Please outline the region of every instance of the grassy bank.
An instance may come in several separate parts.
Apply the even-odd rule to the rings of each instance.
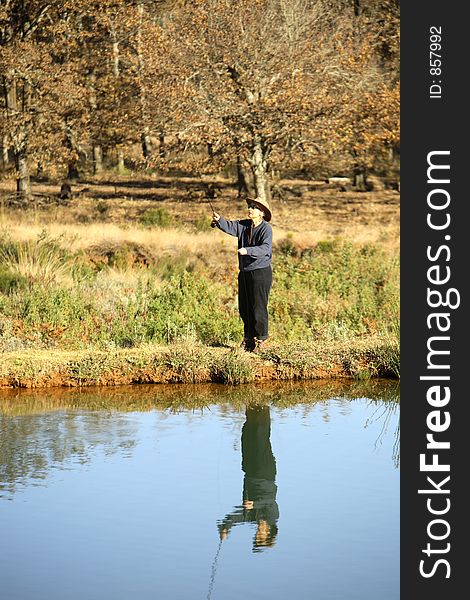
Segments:
[[[0,387],[69,387],[102,385],[106,386],[139,383],[216,383],[235,384],[275,380],[299,380],[333,378],[354,378],[360,380],[376,377],[396,377],[398,372],[397,349],[379,337],[354,340],[354,344],[342,342],[323,344],[272,344],[271,348],[259,355],[244,352],[237,347],[214,348],[198,344],[176,344],[169,346],[157,346],[149,345],[137,348],[108,351],[91,350],[85,351],[70,351],[52,350],[13,352],[0,354]]]
[[[164,199],[155,194],[150,198],[89,197],[77,199],[67,206],[48,204],[31,212],[2,208],[0,215],[0,343],[3,381],[37,382],[41,378],[67,385],[119,381],[212,381],[237,382],[257,380],[269,371],[272,377],[306,377],[337,374],[349,376],[399,375],[399,255],[397,231],[397,196],[386,192],[381,196],[310,192],[303,188],[296,191],[295,210],[287,202],[275,204],[273,282],[269,306],[272,353],[262,361],[237,351],[243,334],[237,308],[237,267],[236,240],[209,227],[206,202],[186,200],[184,209],[167,186]],[[244,203],[229,196],[217,200],[217,208],[231,219],[244,216]],[[183,366],[166,365],[164,356],[180,356]],[[56,366],[65,377],[54,375]],[[141,366],[147,375],[138,376]]]

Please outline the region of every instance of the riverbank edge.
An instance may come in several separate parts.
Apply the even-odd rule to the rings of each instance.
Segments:
[[[152,383],[218,383],[231,384],[250,383],[274,380],[300,380],[334,378],[348,378],[365,379],[373,377],[399,378],[399,352],[397,344],[378,338],[342,342],[301,345],[297,344],[274,345],[259,354],[248,353],[237,347],[210,347],[190,342],[164,346],[150,345],[126,349],[70,351],[52,350],[31,350],[0,354],[0,388],[32,388],[106,386]]]

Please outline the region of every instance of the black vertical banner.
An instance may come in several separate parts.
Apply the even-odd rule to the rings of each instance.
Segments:
[[[467,358],[470,354],[468,302],[468,268],[470,231],[467,222],[470,172],[468,145],[468,63],[466,47],[470,39],[470,30],[457,2],[438,2],[433,0],[423,3],[404,2],[401,7],[401,80],[402,86],[401,107],[402,139],[401,162],[401,247],[402,252],[401,401],[402,411],[401,466],[401,599],[452,599],[462,598],[470,572],[466,559],[467,520],[463,517],[467,501],[464,489],[470,432],[468,428],[468,393],[464,388],[470,369]]]

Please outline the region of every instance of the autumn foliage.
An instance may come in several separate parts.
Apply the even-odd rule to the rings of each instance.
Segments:
[[[269,196],[272,171],[303,172],[311,176],[340,172],[366,178],[368,173],[391,174],[395,168],[399,147],[398,2],[369,0],[192,0],[180,1],[136,0],[74,1],[0,0],[0,134],[2,173],[17,178],[17,191],[26,201],[31,195],[30,174],[65,178],[79,177],[83,172],[99,174],[105,160],[113,162],[118,170],[133,169],[183,170],[191,174],[212,173],[237,166],[238,177],[260,197]]]

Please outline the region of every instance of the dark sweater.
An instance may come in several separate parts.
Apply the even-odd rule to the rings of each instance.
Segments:
[[[251,219],[237,220],[228,220],[221,217],[217,224],[218,228],[222,231],[238,238],[238,248],[246,248],[248,255],[239,255],[239,269],[242,271],[250,271],[267,267],[271,265],[272,261],[272,227],[264,219],[258,226],[254,227]],[[251,242],[250,239],[250,231],[251,233]]]

